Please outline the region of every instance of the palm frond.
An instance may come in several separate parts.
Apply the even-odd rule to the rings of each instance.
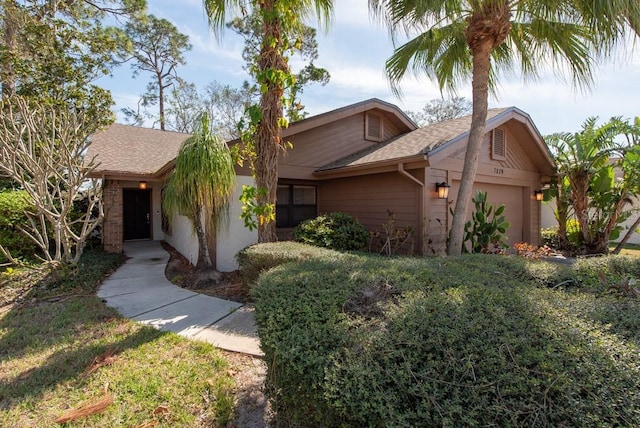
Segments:
[[[204,216],[209,232],[214,232],[219,225],[228,218],[227,214],[231,197],[236,186],[236,176],[231,152],[224,142],[209,132],[209,120],[207,114],[202,114],[198,131],[184,142],[176,159],[176,165],[165,190],[165,198],[163,206],[166,213],[170,216],[177,212],[194,220],[200,215]]]

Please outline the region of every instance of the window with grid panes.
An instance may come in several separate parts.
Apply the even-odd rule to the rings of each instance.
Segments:
[[[286,184],[288,185],[278,185],[277,191],[276,214],[276,227],[283,228],[296,226],[301,222],[308,219],[317,217],[316,186],[306,185]]]

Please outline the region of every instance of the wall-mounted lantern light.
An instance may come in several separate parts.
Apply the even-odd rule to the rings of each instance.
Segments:
[[[543,201],[544,197],[544,194],[542,190],[536,190],[532,193],[534,193],[534,197],[536,201]]]
[[[449,191],[450,185],[445,182],[440,182],[442,183],[436,183],[436,190],[439,199],[447,199]]]
[[[144,190],[147,189],[147,182],[145,181],[140,181],[139,184],[139,188],[140,190]]]

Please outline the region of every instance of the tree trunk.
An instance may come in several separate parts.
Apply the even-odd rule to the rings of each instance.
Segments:
[[[160,128],[163,132],[165,129],[165,119],[164,96],[164,90],[162,77],[159,73],[157,77],[158,78],[159,98],[159,108],[160,124]]]
[[[586,247],[590,247],[593,243],[593,239],[590,227],[589,216],[589,199],[588,195],[590,182],[592,177],[588,171],[582,170],[576,170],[569,175],[574,213],[580,227],[580,231],[582,236],[583,242]]]
[[[457,196],[447,251],[449,256],[461,255],[463,245],[464,227],[467,216],[467,208],[472,198],[473,186],[478,166],[480,149],[484,138],[488,104],[488,88],[490,64],[490,56],[492,48],[492,42],[486,39],[485,43],[479,45],[477,49],[473,51],[473,74],[472,89],[473,101],[472,120],[459,190]]]
[[[615,203],[613,211],[606,225],[603,230],[598,233],[600,239],[598,243],[597,252],[599,254],[609,254],[609,249],[610,237],[613,231],[618,224],[618,220],[626,204],[630,202],[627,198],[621,196],[619,200]]]
[[[497,1],[495,2],[484,2],[467,21],[467,28],[465,32],[466,41],[472,52],[472,119],[460,185],[457,197],[447,251],[449,255],[461,255],[462,249],[465,223],[467,216],[467,208],[471,200],[473,187],[478,166],[480,149],[484,138],[488,105],[488,93],[490,69],[491,51],[504,42],[511,29],[511,14],[508,1]]]
[[[568,238],[567,229],[567,225],[569,214],[569,209],[567,195],[565,195],[562,183],[558,182],[557,186],[556,209],[555,216],[558,223],[558,232],[557,230],[558,244],[559,248],[565,250],[569,250],[571,246]]]
[[[640,216],[639,214],[637,218],[633,224],[629,229],[623,238],[617,245],[613,251],[613,254],[619,254],[624,245],[626,244],[632,235],[633,235],[640,224]]]
[[[202,217],[202,210],[199,208],[194,216],[194,221],[198,242],[199,247],[197,265],[195,266],[199,269],[208,269],[213,268],[210,256],[209,251],[206,235],[206,223]]]
[[[267,90],[261,95],[260,106],[262,113],[262,117],[258,126],[256,142],[255,176],[257,189],[266,189],[266,194],[258,196],[258,204],[275,206],[277,192],[278,170],[278,154],[283,147],[281,137],[280,120],[283,116],[282,105],[282,98],[284,91],[284,82],[277,80],[267,80]],[[264,21],[263,26],[263,39],[260,51],[259,68],[262,72],[269,70],[289,72],[289,67],[282,53],[282,31],[281,18],[274,11],[274,4],[273,0],[261,2],[260,6]],[[273,242],[277,241],[275,222],[260,220],[258,231],[258,242]]]

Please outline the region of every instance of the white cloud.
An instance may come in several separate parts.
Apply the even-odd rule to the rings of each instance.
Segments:
[[[382,25],[371,21],[367,0],[340,0],[334,2],[335,10],[334,20],[327,33],[318,32],[319,54],[316,65],[327,68],[332,75],[331,82],[327,86],[314,85],[304,90],[303,99],[309,113],[316,114],[374,97],[393,103],[406,110],[419,110],[429,101],[440,96],[437,85],[424,76],[419,78],[407,77],[401,84],[403,99],[396,98],[390,89],[384,71],[384,64],[393,51],[387,31]],[[502,106],[515,105],[530,114],[543,134],[558,131],[576,131],[588,116],[599,115],[603,121],[616,114],[631,118],[639,113],[636,100],[640,97],[640,54],[631,54],[634,47],[631,43],[626,55],[618,54],[612,63],[598,70],[596,84],[590,94],[576,93],[569,85],[559,81],[548,71],[539,82],[523,85],[519,78],[502,79],[498,100],[490,99],[490,106]],[[247,77],[241,55],[243,44],[240,38],[227,31],[221,41],[217,40],[209,30],[201,0],[153,0],[148,3],[150,12],[170,20],[184,33],[189,35],[194,48],[187,56],[187,65],[178,71],[180,75],[202,87],[213,80],[238,86]],[[132,81],[128,70],[118,72],[115,78],[106,80],[105,86],[116,90],[115,98],[119,109],[124,105],[136,106],[138,95],[130,95],[144,92],[146,76]],[[458,90],[458,95],[471,98],[470,86],[466,85]]]

